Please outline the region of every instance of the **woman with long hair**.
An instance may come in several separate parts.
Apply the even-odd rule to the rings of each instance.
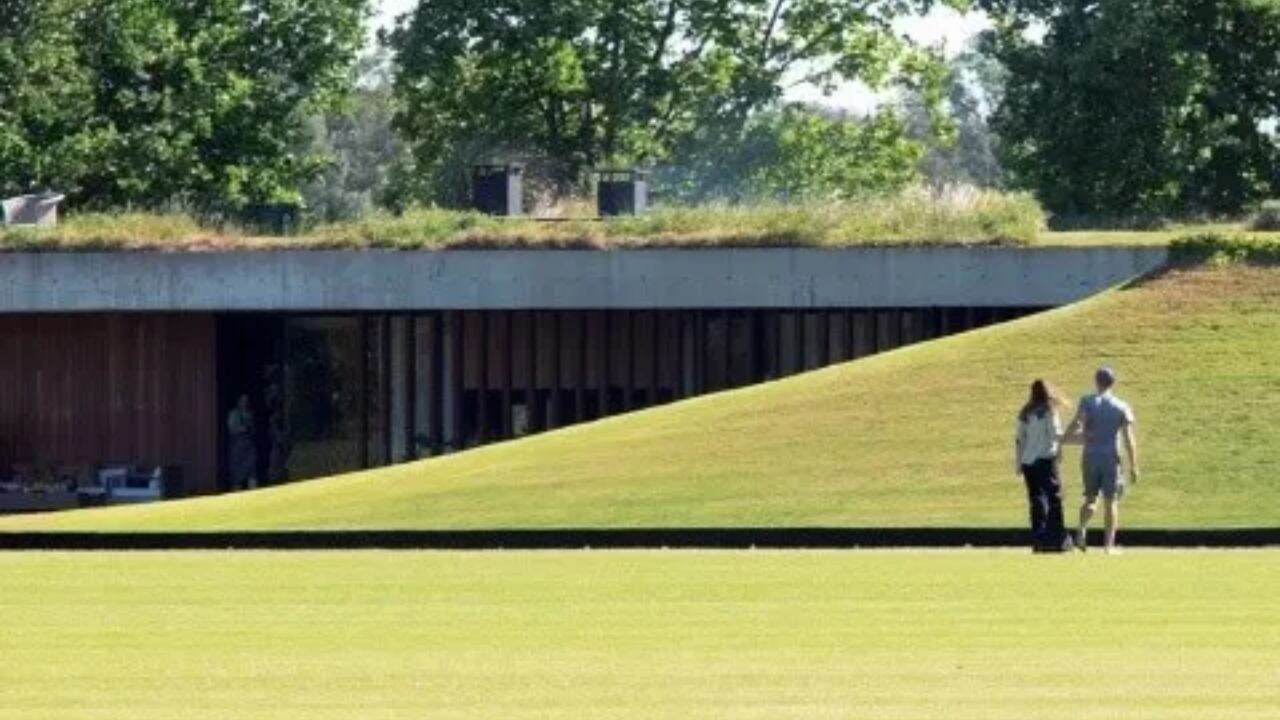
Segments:
[[[1061,425],[1058,410],[1066,405],[1050,385],[1038,378],[1031,385],[1029,398],[1018,413],[1015,446],[1015,471],[1023,477],[1027,489],[1034,552],[1054,552],[1069,549],[1070,541],[1064,526],[1059,470]]]

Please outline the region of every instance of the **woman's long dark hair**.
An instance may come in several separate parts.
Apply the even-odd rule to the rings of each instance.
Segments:
[[[1050,411],[1053,406],[1062,406],[1062,401],[1056,392],[1048,383],[1041,379],[1036,379],[1031,385],[1029,398],[1019,412],[1019,419],[1024,422],[1030,419],[1032,415],[1041,416]]]

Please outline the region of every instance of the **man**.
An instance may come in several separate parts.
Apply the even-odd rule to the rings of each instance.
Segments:
[[[1129,463],[1129,476],[1131,483],[1136,485],[1139,476],[1137,448],[1133,430],[1134,416],[1128,404],[1114,395],[1112,390],[1116,381],[1115,372],[1104,366],[1095,373],[1096,394],[1086,396],[1081,399],[1075,416],[1062,437],[1063,442],[1082,442],[1084,447],[1082,461],[1085,501],[1080,511],[1079,525],[1075,540],[1077,549],[1086,550],[1086,537],[1088,525],[1095,512],[1100,493],[1105,501],[1105,548],[1108,553],[1116,551],[1116,536],[1119,518],[1119,502],[1126,489],[1121,475],[1118,439],[1122,438]]]

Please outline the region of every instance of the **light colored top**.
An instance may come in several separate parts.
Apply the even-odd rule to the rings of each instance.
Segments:
[[[1119,460],[1118,441],[1119,432],[1136,421],[1129,404],[1113,395],[1111,391],[1098,394],[1086,395],[1080,400],[1079,413],[1084,425],[1084,456],[1104,460]]]
[[[1042,413],[1031,413],[1024,422],[1020,416],[1017,421],[1016,439],[1018,451],[1018,460],[1021,465],[1030,465],[1038,460],[1056,457],[1059,453],[1059,443],[1058,438],[1061,432],[1060,422],[1057,413],[1050,409]]]
[[[227,426],[228,431],[232,436],[241,435],[248,435],[252,433],[254,428],[254,418],[252,412],[243,411],[238,407],[233,409],[228,413]]]

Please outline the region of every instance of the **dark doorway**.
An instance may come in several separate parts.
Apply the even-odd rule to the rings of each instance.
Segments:
[[[273,413],[282,412],[284,400],[283,360],[285,356],[284,318],[274,315],[245,314],[220,316],[218,320],[217,336],[219,459],[218,486],[221,491],[234,490],[230,483],[228,420],[241,395],[247,396],[254,415],[253,432],[256,459],[255,476],[257,486],[269,485],[277,473],[272,466],[273,437],[272,428]]]

